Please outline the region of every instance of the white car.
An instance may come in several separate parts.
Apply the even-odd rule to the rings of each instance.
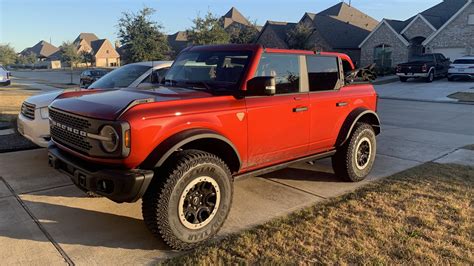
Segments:
[[[95,82],[91,84],[87,90],[95,89],[106,90],[111,90],[123,88],[145,88],[154,86],[161,81],[160,78],[164,77],[166,72],[172,64],[172,61],[156,61],[152,62],[144,62],[129,64],[116,69],[112,71]],[[18,132],[31,141],[41,147],[47,147],[50,140],[49,118],[48,107],[58,96],[65,92],[74,90],[59,90],[30,97],[23,102],[19,116],[18,114],[17,124]]]
[[[448,72],[448,80],[451,81],[455,80],[457,78],[467,78],[474,79],[474,56],[466,56],[455,60],[450,66]]]
[[[5,86],[7,86],[11,84],[10,76],[11,76],[10,72],[5,69],[1,64],[0,66],[0,85]]]

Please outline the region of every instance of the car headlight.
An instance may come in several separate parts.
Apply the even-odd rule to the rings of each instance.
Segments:
[[[40,114],[42,119],[48,119],[49,117],[49,111],[48,107],[44,107],[40,108]]]
[[[103,148],[106,152],[111,153],[115,152],[117,149],[119,145],[119,136],[117,132],[112,126],[107,125],[102,128],[100,132],[100,136],[102,137],[101,142]]]

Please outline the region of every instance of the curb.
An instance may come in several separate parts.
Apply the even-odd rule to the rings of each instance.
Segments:
[[[3,130],[12,128],[12,124],[9,122],[0,122],[0,130]]]
[[[380,96],[379,99],[396,100],[404,101],[423,102],[434,103],[453,104],[470,105],[474,105],[474,102],[456,101],[438,100],[419,99],[404,98],[388,97],[384,97]]]

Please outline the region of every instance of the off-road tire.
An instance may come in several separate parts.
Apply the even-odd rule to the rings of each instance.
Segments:
[[[429,83],[433,82],[435,78],[435,74],[434,70],[432,70],[428,73],[428,77],[425,78],[425,80],[428,84]]]
[[[336,151],[336,153],[332,158],[332,163],[333,169],[337,177],[349,182],[358,182],[365,179],[372,169],[375,160],[376,150],[376,138],[374,130],[369,124],[363,123],[357,123],[346,143]],[[356,164],[357,153],[357,149],[359,146],[361,141],[370,142],[370,151],[367,165],[362,169],[358,168]]]
[[[402,83],[407,82],[408,78],[404,77],[400,77],[399,76],[400,82],[404,82]]]
[[[202,244],[210,239],[219,231],[227,217],[232,203],[233,193],[232,177],[229,169],[225,163],[215,155],[205,152],[197,150],[186,150],[177,153],[161,169],[157,169],[153,180],[143,198],[142,207],[143,217],[146,225],[154,236],[162,239],[171,247],[178,250],[188,250]],[[185,226],[180,219],[178,212],[180,200],[187,186],[194,180],[204,176],[210,177],[219,185],[220,201],[217,211],[208,224],[201,228],[197,229],[190,229]]]

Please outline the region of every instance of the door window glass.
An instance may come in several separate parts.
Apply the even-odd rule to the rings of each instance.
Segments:
[[[310,91],[323,91],[332,90],[336,89],[339,79],[339,70],[337,57],[317,56],[307,56],[307,65],[308,73],[309,87]]]
[[[276,83],[276,94],[296,93],[300,91],[300,72],[299,57],[298,55],[284,54],[263,54],[260,60],[259,66],[257,70],[256,77],[260,77],[269,76],[275,77]]]

